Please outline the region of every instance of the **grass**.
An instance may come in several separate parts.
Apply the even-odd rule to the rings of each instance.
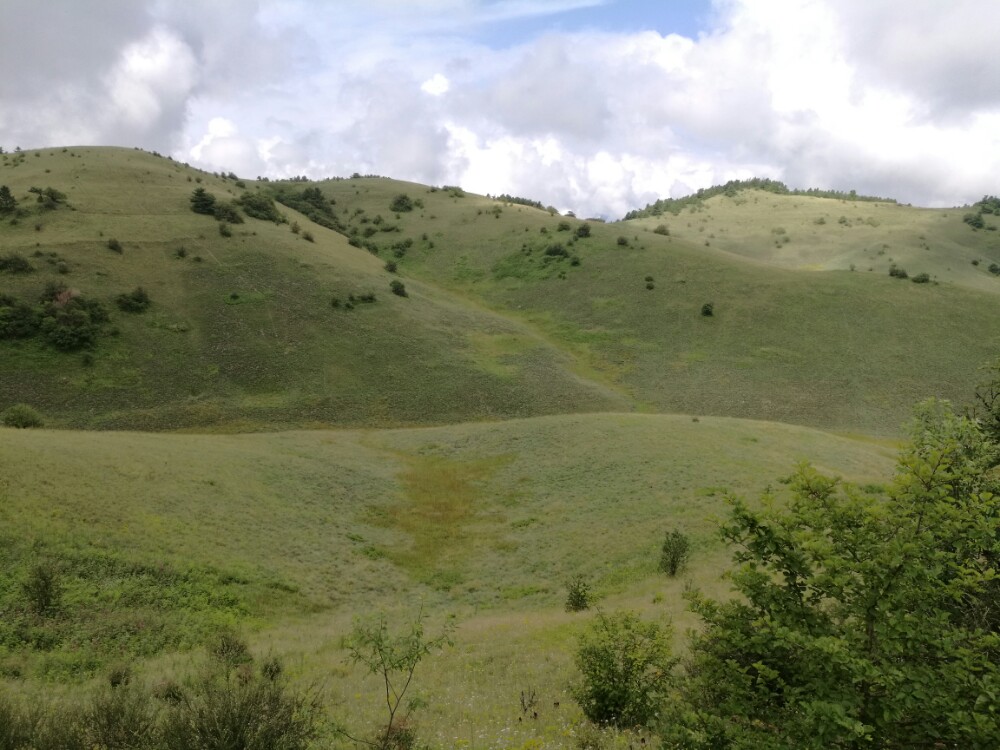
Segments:
[[[973,390],[977,365],[991,360],[1000,341],[1000,328],[991,323],[997,285],[984,264],[972,266],[969,257],[992,258],[991,232],[971,232],[957,212],[868,203],[845,206],[839,200],[747,193],[735,200],[718,196],[701,209],[658,219],[604,224],[591,221],[591,237],[579,238],[557,229],[564,222],[574,228],[582,222],[469,194],[460,199],[413,184],[375,178],[326,182],[322,188],[336,200],[352,231],[361,219],[402,191],[421,198],[425,206],[397,220],[398,235],[415,239],[413,247],[399,262],[400,272],[435,284],[529,327],[547,344],[567,354],[573,374],[618,393],[636,410],[724,415],[807,424],[829,429],[895,436],[914,401],[933,395],[963,403]],[[875,262],[877,273],[847,272],[854,250],[885,243],[895,248]],[[915,285],[888,277],[889,258],[942,280],[940,284]],[[545,255],[545,248],[557,241],[581,260],[579,267]],[[920,265],[894,250],[919,243]],[[670,237],[651,231],[664,221],[672,226]],[[813,223],[820,213],[838,212],[822,226]],[[846,210],[852,218],[846,230],[835,218]],[[705,302],[715,303],[712,318],[699,315]],[[711,249],[702,246],[704,233],[716,233]],[[646,289],[646,276],[655,277],[654,290]],[[814,239],[812,232],[830,239],[826,245]]]
[[[879,484],[893,472],[895,441],[913,403],[930,395],[968,401],[979,364],[993,359],[1000,343],[992,235],[962,225],[960,212],[746,192],[654,220],[590,225],[590,236],[578,236],[580,221],[463,192],[380,178],[335,179],[318,184],[345,236],[280,205],[291,225],[249,219],[223,239],[213,219],[190,212],[189,195],[198,185],[229,201],[243,191],[234,181],[133,149],[69,148],[0,156],[0,178],[29,211],[16,223],[0,222],[0,249],[29,258],[36,272],[0,275],[0,292],[29,301],[55,279],[112,308],[94,349],[62,354],[38,339],[0,342],[0,411],[19,402],[39,410],[46,429],[0,429],[0,681],[26,696],[58,689],[76,695],[119,662],[129,662],[146,681],[182,678],[198,668],[197,646],[212,634],[235,629],[260,652],[281,654],[297,682],[323,682],[329,712],[355,726],[375,728],[380,714],[379,684],[345,664],[344,639],[357,615],[384,611],[401,624],[422,608],[433,626],[456,621],[455,647],[421,665],[416,685],[429,704],[417,717],[420,738],[445,747],[570,747],[583,745],[580,713],[568,696],[575,637],[592,615],[564,612],[566,580],[583,575],[604,609],[626,608],[673,623],[677,635],[697,625],[682,603],[686,584],[722,595],[728,554],[715,533],[729,491],[754,498],[804,460],[860,484]],[[693,540],[690,568],[670,580],[656,570],[664,532],[675,527]],[[56,571],[61,593],[53,608],[34,610],[23,586],[41,571]],[[112,304],[117,294],[141,285],[152,301],[143,315],[120,314]],[[41,213],[29,202],[34,185],[51,186],[67,194],[67,204]],[[888,277],[889,262],[941,283],[913,284]],[[629,747],[643,738],[621,734],[604,738],[614,747]],[[521,711],[521,691],[539,696],[530,715]],[[405,280],[407,298],[389,293],[389,281]],[[398,195],[407,194],[412,211],[392,211]],[[347,306],[371,292],[375,302]]]
[[[430,703],[419,719],[420,735],[446,746],[462,739],[480,747],[509,747],[535,739],[549,746],[571,746],[579,715],[567,692],[575,634],[590,616],[564,612],[565,580],[578,573],[589,578],[603,608],[625,607],[674,620],[678,633],[693,623],[679,598],[686,580],[720,593],[725,551],[715,537],[713,518],[724,512],[724,487],[752,497],[807,458],[860,484],[881,481],[893,470],[893,448],[798,427],[724,418],[599,413],[416,429],[290,432],[234,435],[186,435],[3,429],[1,525],[22,550],[60,550],[57,559],[114,559],[106,577],[92,580],[67,571],[75,601],[96,582],[104,593],[85,612],[67,611],[74,628],[86,634],[111,600],[118,619],[149,615],[137,602],[163,598],[163,631],[178,637],[120,648],[61,643],[44,653],[7,649],[0,662],[21,673],[17,690],[29,692],[43,680],[86,679],[122,654],[133,654],[138,672],[152,680],[189,671],[192,657],[185,654],[201,634],[232,626],[247,634],[258,652],[281,654],[298,680],[323,680],[331,713],[372,727],[378,716],[377,685],[344,664],[343,638],[356,614],[386,609],[402,622],[422,603],[433,625],[452,615],[458,622],[455,647],[421,665],[417,686]],[[656,572],[661,535],[672,526],[686,530],[695,545],[691,569],[675,580]],[[532,686],[541,697],[540,718],[519,720],[519,692]],[[15,599],[28,555],[4,570],[4,591]],[[200,590],[230,605],[201,611],[180,599]],[[49,663],[73,656],[77,671],[53,670]],[[155,570],[190,572],[158,579]]]

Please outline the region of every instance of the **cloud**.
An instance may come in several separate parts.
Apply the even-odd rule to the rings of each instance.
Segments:
[[[616,216],[655,199],[738,177],[769,176],[795,185],[855,189],[922,204],[955,204],[995,191],[1000,162],[1000,58],[991,51],[1000,32],[1000,18],[972,0],[913,0],[902,14],[891,0],[715,0],[712,25],[695,39],[652,31],[613,34],[567,28],[506,43],[491,41],[490,30],[520,19],[568,19],[572,10],[604,4],[612,11],[615,0],[343,0],[334,6],[309,0],[214,0],[196,4],[170,0],[96,0],[92,2],[7,0],[0,38],[0,144],[28,146],[89,142],[146,146],[211,169],[276,177],[376,173],[425,182],[459,184],[481,192],[518,194],[586,215]]]

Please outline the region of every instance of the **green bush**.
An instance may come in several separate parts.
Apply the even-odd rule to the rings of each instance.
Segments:
[[[626,246],[628,245],[628,241],[627,237],[623,236],[619,236],[616,241],[618,246]]]
[[[586,717],[597,724],[623,728],[646,727],[652,722],[674,682],[672,672],[677,662],[671,655],[671,630],[654,622],[645,622],[632,613],[617,613],[610,615],[599,613],[590,630],[581,637],[575,660],[583,680],[571,690]]]
[[[690,540],[682,531],[675,529],[666,534],[661,550],[661,554],[658,568],[669,576],[674,577],[685,565],[690,555]]]
[[[24,256],[18,253],[9,253],[0,257],[0,272],[4,272],[12,274],[25,274],[34,272],[35,268],[31,264]]]
[[[397,280],[392,280],[389,285],[392,293],[398,296],[404,297],[408,296],[405,286],[401,281]]]
[[[930,282],[930,277],[928,273],[924,272],[912,276],[911,282],[921,284]]]
[[[390,260],[385,263],[384,268],[387,272],[392,273],[396,273],[398,267],[396,262]]]
[[[710,302],[707,302],[702,305],[701,310],[701,315],[706,317],[710,317],[714,315],[714,303]]]
[[[310,231],[303,231],[302,234],[302,238],[310,242],[315,242],[315,239],[313,235]]]
[[[660,235],[669,236],[670,232],[666,224],[660,224],[652,231],[655,233]]]
[[[132,292],[119,294],[115,301],[118,308],[126,312],[139,313],[145,311],[150,306],[151,302],[147,292],[141,287],[137,287]]]
[[[107,241],[107,248],[119,254],[123,254],[123,247],[121,243],[116,238],[112,238]]]
[[[588,609],[591,603],[592,595],[589,584],[585,578],[581,575],[576,575],[566,583],[567,595],[565,606],[566,611],[571,612],[582,611]]]
[[[219,234],[223,237],[228,238],[232,236],[232,231],[228,223],[224,222],[220,222],[218,225]]]
[[[58,609],[61,601],[62,588],[58,572],[52,564],[36,564],[31,568],[26,579],[21,586],[22,592],[26,599],[30,610],[39,615],[48,615]]]
[[[44,423],[42,418],[39,412],[28,404],[19,403],[11,406],[4,411],[0,417],[0,421],[4,426],[21,429],[42,427]]]
[[[237,202],[248,216],[262,220],[271,221],[275,223],[281,223],[285,221],[284,217],[280,214],[272,197],[266,194],[258,192],[247,192],[240,197]]]
[[[219,201],[214,204],[212,214],[218,221],[234,224],[243,223],[243,218],[234,202],[227,202]]]
[[[894,264],[891,264],[888,272],[890,276],[895,278],[904,279],[908,278],[908,274],[905,269],[899,267]]]
[[[591,236],[591,226],[587,223],[583,223],[577,227],[575,234],[576,237],[581,238],[587,238]]]
[[[390,206],[390,210],[396,213],[408,212],[413,210],[414,204],[411,198],[405,194],[399,194],[394,197]]]

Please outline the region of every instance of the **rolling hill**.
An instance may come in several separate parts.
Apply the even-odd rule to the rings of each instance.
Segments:
[[[914,403],[932,395],[968,403],[982,366],[1000,351],[999,280],[988,268],[1000,260],[996,233],[964,224],[962,212],[744,188],[614,223],[563,216],[529,201],[370,176],[320,181],[252,181],[200,171],[159,155],[123,148],[69,147],[0,155],[0,186],[8,186],[18,206],[0,215],[0,412],[20,402],[40,411],[45,429],[0,431],[0,686],[29,699],[56,693],[70,702],[125,663],[147,684],[182,683],[200,668],[195,654],[212,635],[235,631],[261,654],[280,654],[295,681],[324,683],[324,703],[333,717],[375,725],[379,686],[345,661],[344,638],[356,616],[385,611],[398,624],[422,610],[432,625],[455,621],[455,647],[421,665],[419,737],[442,747],[574,747],[582,716],[569,695],[574,640],[589,616],[564,611],[566,580],[583,575],[603,608],[629,608],[683,629],[696,624],[681,596],[688,583],[722,596],[728,552],[715,531],[728,495],[785,497],[782,481],[801,460],[875,491],[893,472],[897,442]],[[695,552],[683,578],[667,579],[657,570],[658,547],[669,528],[689,535]],[[42,614],[25,605],[25,585],[37,571],[51,571],[60,583],[60,607]],[[538,691],[541,719],[526,721],[517,697]]]

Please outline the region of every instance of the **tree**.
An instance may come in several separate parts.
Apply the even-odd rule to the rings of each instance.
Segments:
[[[654,622],[645,622],[633,613],[616,613],[611,615],[600,613],[588,633],[582,635],[575,659],[583,680],[571,690],[584,713],[594,723],[625,728],[647,726],[666,698],[673,681],[672,671],[677,662],[671,655],[671,632]]]
[[[193,192],[190,198],[191,210],[197,213],[211,215],[214,213],[216,197],[202,187],[198,187]]]
[[[403,701],[411,685],[416,668],[425,657],[451,643],[452,624],[448,623],[436,637],[425,636],[423,614],[421,610],[410,625],[408,633],[396,636],[390,634],[388,619],[383,613],[373,622],[356,622],[347,644],[350,662],[364,666],[370,674],[376,675],[382,680],[387,714],[386,723],[374,740],[364,740],[352,736],[344,729],[339,730],[350,740],[383,750],[412,746],[413,736],[408,724],[408,718],[418,703],[412,699],[404,706]]]
[[[670,744],[708,748],[994,748],[1000,746],[1000,593],[995,572],[1000,558],[1000,484],[988,469],[996,463],[997,449],[975,421],[955,416],[946,402],[929,401],[918,407],[910,444],[900,456],[896,477],[885,491],[877,494],[855,488],[803,465],[790,480],[792,495],[786,504],[766,495],[758,511],[736,498],[722,535],[736,546],[731,580],[739,596],[722,603],[691,593],[692,609],[704,619],[704,631],[693,639],[683,704],[676,721],[664,730]]]
[[[661,549],[661,555],[659,563],[659,569],[670,577],[674,577],[685,565],[689,557],[690,551],[690,541],[686,534],[675,528],[665,536]]]
[[[8,186],[2,185],[0,188],[0,214],[4,214],[12,212],[17,208],[17,201],[13,196]]]

